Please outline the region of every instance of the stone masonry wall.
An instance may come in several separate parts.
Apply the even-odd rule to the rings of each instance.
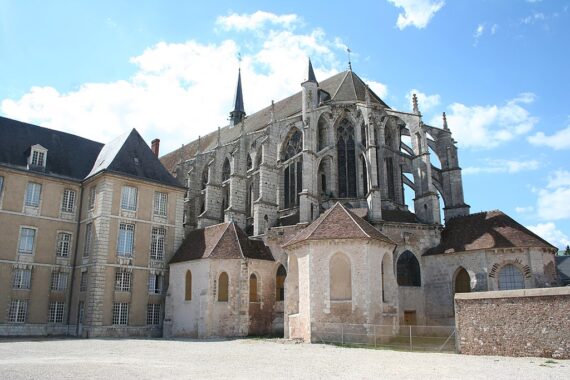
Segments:
[[[570,359],[570,288],[542,288],[536,289],[467,293],[457,294],[455,298],[457,345],[460,353],[475,355],[530,356]]]

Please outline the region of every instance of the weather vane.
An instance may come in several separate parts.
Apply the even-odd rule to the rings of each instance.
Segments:
[[[239,70],[241,70],[241,63],[242,59],[241,52],[238,52],[237,56],[238,58],[238,62]]]
[[[352,71],[351,62],[351,51],[349,47],[347,47],[347,48],[348,62],[349,70]]]

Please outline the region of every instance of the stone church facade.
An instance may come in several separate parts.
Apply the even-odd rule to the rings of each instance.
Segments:
[[[556,248],[498,210],[473,214],[465,202],[457,147],[444,115],[441,128],[425,124],[415,95],[411,112],[396,111],[388,106],[350,69],[318,83],[309,61],[307,80],[301,84],[301,91],[246,117],[241,79],[239,74],[234,107],[230,114],[230,124],[160,158],[164,166],[187,187],[184,212],[185,241],[170,262],[171,276],[166,302],[164,329],[165,336],[234,336],[278,333],[311,341],[322,323],[451,325],[454,321],[453,296],[458,292],[557,286],[554,258]],[[413,212],[406,202],[405,191],[413,191]]]

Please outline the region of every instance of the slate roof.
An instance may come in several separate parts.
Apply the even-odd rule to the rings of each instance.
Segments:
[[[556,262],[556,266],[560,280],[563,285],[567,285],[570,284],[570,256],[556,256],[555,258]]]
[[[169,263],[175,263],[201,259],[242,259],[246,258],[264,260],[275,261],[268,247],[261,241],[249,239],[245,233],[234,223],[227,222],[204,228],[192,231],[188,234]]]
[[[382,241],[396,245],[393,241],[383,234],[370,224],[352,212],[340,203],[337,203],[309,225],[308,227],[301,231],[282,246],[286,247],[306,241],[313,240],[348,239],[373,239]]]
[[[30,153],[30,147],[37,144],[41,145],[48,150],[45,170],[41,173],[76,180],[83,180],[90,171],[97,156],[103,147],[103,144],[67,133],[37,126],[3,117],[0,117],[0,164],[19,169],[27,169],[27,160]]]
[[[424,255],[426,256],[447,253],[452,253],[475,250],[518,247],[530,247],[556,249],[555,247],[517,222],[513,219],[499,210],[495,210],[468,215],[454,218],[449,221],[442,232],[440,245],[428,250]]]
[[[337,74],[319,83],[319,89],[326,91],[332,96],[331,102],[339,101],[365,102],[365,90],[366,86],[360,77],[352,71],[348,70]],[[181,161],[192,158],[198,150],[202,152],[212,150],[217,145],[217,130],[161,157],[161,161],[170,173],[174,172],[177,164]],[[277,121],[293,116],[300,115],[302,104],[302,93],[298,92],[286,98],[274,103],[274,116]],[[259,130],[267,126],[271,120],[271,105],[261,110],[244,118],[244,132],[249,133]],[[240,128],[227,126],[221,129],[221,144],[229,143],[240,136]],[[373,91],[369,90],[371,103],[389,108]]]
[[[245,113],[244,103],[242,90],[241,77],[241,70],[239,70],[238,75],[238,79],[235,97],[234,104],[234,112],[241,112]]]
[[[125,134],[106,144],[100,152],[91,171],[87,176],[87,178],[95,175],[101,172],[110,172],[160,183],[172,186],[183,187],[164,167],[156,157],[144,140],[136,130],[132,129],[129,133]]]

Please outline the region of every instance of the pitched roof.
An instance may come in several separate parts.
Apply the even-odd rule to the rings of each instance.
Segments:
[[[171,186],[181,187],[181,184],[168,172],[157,158],[144,140],[136,130],[132,129],[130,132],[123,135],[106,144],[100,152],[91,171],[87,176],[87,178],[104,171],[116,173],[133,177],[152,181]]]
[[[309,57],[308,68],[308,77],[307,81],[317,83],[317,85],[318,85],[311,61]]]
[[[235,98],[234,105],[234,112],[241,112],[245,113],[244,103],[242,90],[241,77],[241,70],[239,70],[238,75],[238,79]]]
[[[228,222],[192,231],[187,235],[179,248],[169,263],[175,263],[201,259],[242,259],[247,258],[274,261],[273,257],[268,247],[261,241],[249,239],[245,233],[234,223]]]
[[[103,146],[103,144],[71,134],[17,121],[0,116],[0,164],[20,169],[26,169],[31,146],[39,144],[48,150],[46,163],[45,174],[78,180],[82,180],[89,172]]]
[[[560,282],[564,285],[570,284],[570,256],[558,256],[556,257],[555,258],[556,266],[558,274],[559,274]]]
[[[495,210],[457,217],[450,220],[442,231],[441,240],[439,245],[428,250],[424,255],[432,255],[486,249],[521,247],[531,247],[557,249],[555,247],[517,222],[513,219],[499,210]]]
[[[395,245],[395,243],[370,224],[352,212],[340,203],[338,202],[324,213],[306,228],[293,237],[293,238],[283,245],[283,247],[291,246],[304,241],[313,240],[348,239],[373,239],[383,241]]]
[[[359,76],[351,71],[345,71],[332,76],[320,83],[318,88],[329,93],[332,97],[331,101],[344,101],[365,102],[365,84]],[[161,157],[160,160],[169,172],[173,173],[177,164],[181,161],[192,158],[198,150],[202,152],[212,150],[217,145],[217,130],[209,134],[191,142]],[[302,93],[298,92],[273,104],[275,120],[279,120],[300,114],[302,109]],[[271,121],[272,105],[244,118],[244,129],[246,133],[257,131],[267,126]],[[240,128],[233,128],[226,126],[221,129],[221,145],[233,141],[240,136]],[[371,103],[389,108],[373,91],[369,90]]]

